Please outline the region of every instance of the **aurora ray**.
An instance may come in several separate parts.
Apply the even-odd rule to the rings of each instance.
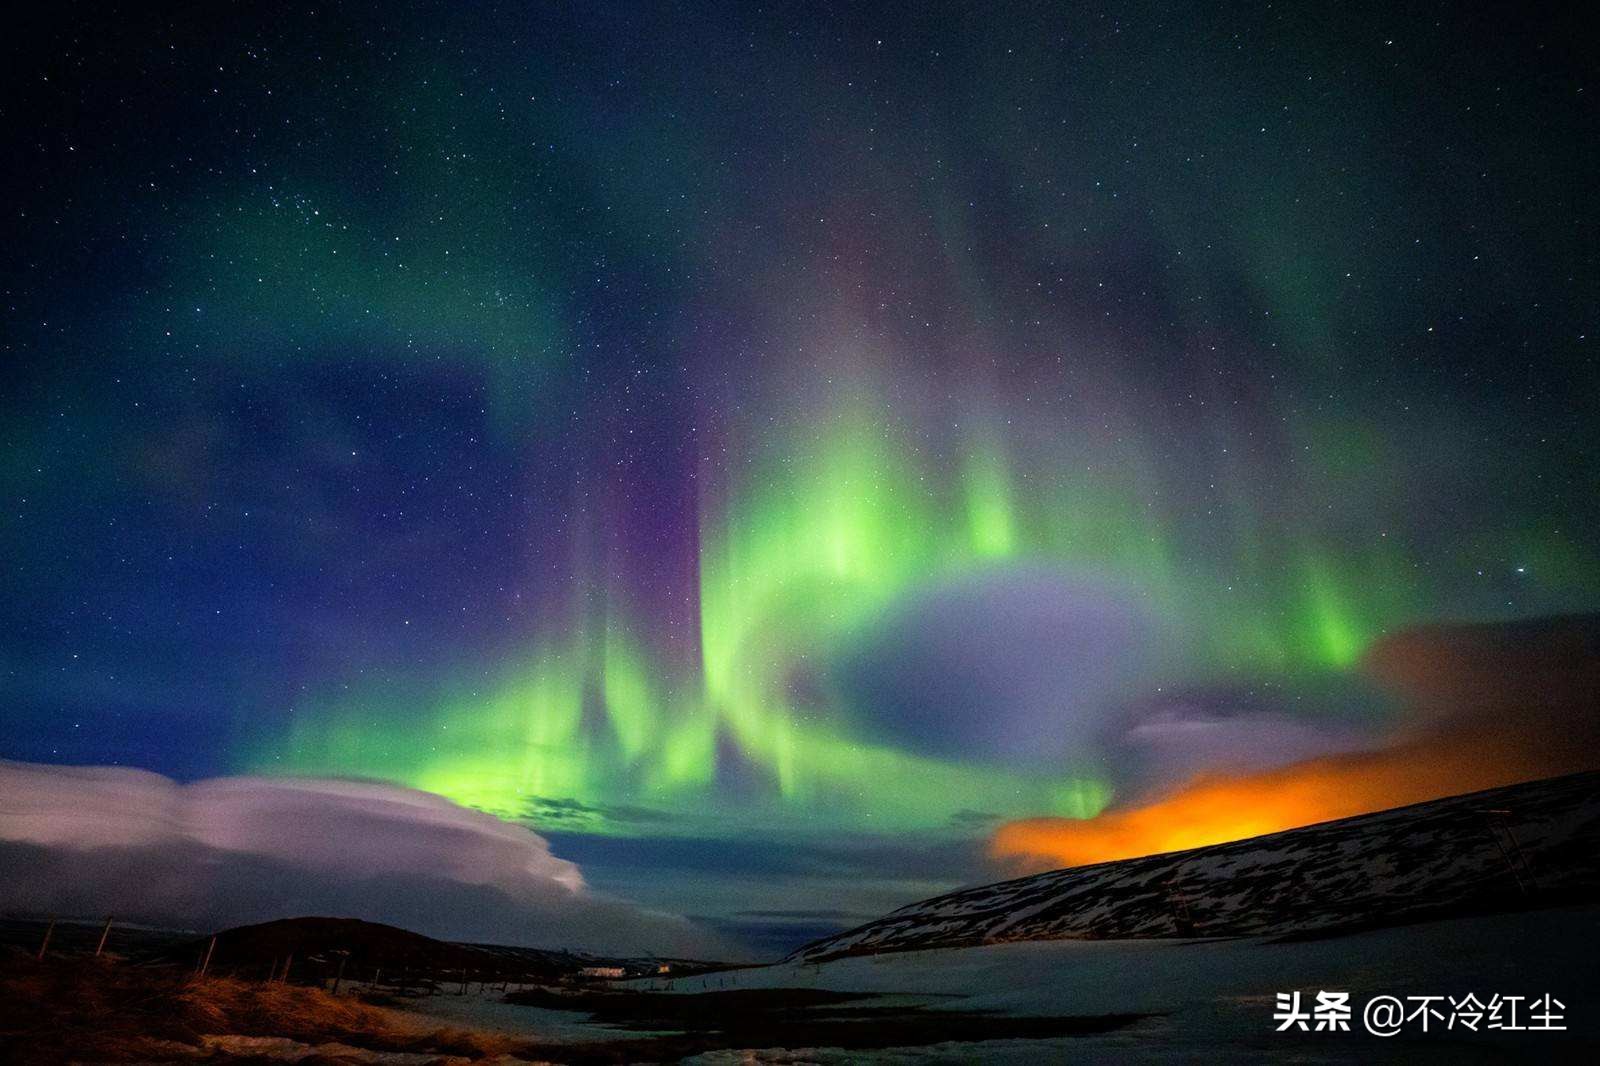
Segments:
[[[1243,721],[1217,759],[1374,734],[1401,711],[1363,672],[1374,645],[1419,623],[1523,620],[1600,608],[1593,114],[1588,59],[1558,44],[1586,39],[1533,15],[1491,28],[1386,6],[1210,13],[1131,4],[1114,21],[1049,3],[986,19],[959,5],[771,13],[691,2],[655,11],[623,6],[346,5],[295,13],[197,8],[127,30],[81,11],[41,10],[11,65],[4,385],[0,390],[2,755],[34,762],[139,766],[184,781],[235,773],[339,775],[412,786],[535,828],[606,887],[684,911],[704,892],[765,891],[766,875],[848,881],[864,848],[898,872],[870,877],[875,909],[981,876],[984,839],[1006,818],[1088,817],[1150,785],[1164,763],[1125,744],[1130,722]],[[697,871],[667,885],[638,855]]]

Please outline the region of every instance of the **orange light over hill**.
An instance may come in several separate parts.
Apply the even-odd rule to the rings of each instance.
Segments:
[[[991,855],[1028,869],[1074,866],[1192,848],[1244,838],[1580,769],[1589,762],[1588,757],[1554,758],[1499,730],[1412,741],[1383,750],[1318,758],[1269,771],[1228,778],[1202,777],[1165,797],[1139,807],[1108,811],[1093,819],[1036,818],[1001,825],[990,842]]]
[[[1595,616],[1572,616],[1499,624],[1418,627],[1377,641],[1363,657],[1362,672],[1402,697],[1409,706],[1407,731],[1373,751],[1325,756],[1266,771],[1227,776],[1205,775],[1142,805],[1108,810],[1093,819],[1036,818],[1001,825],[990,842],[990,855],[1026,870],[1080,865],[1211,845],[1493,787],[1600,767],[1600,623]]]

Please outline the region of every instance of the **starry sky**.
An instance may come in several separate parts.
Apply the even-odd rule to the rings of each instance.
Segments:
[[[1583,33],[1553,14],[1388,4],[388,4],[33,10],[9,36],[0,111],[8,149],[0,278],[0,757],[43,763],[139,767],[185,781],[228,775],[356,776],[420,789],[536,830],[598,885],[762,944],[790,943],[983,874],[983,839],[1006,818],[1093,816],[1151,780],[1104,741],[1130,714],[1271,715],[1231,745],[1254,762],[1331,747],[1394,713],[1359,668],[1372,641],[1422,623],[1503,621],[1600,608],[1596,69]]]

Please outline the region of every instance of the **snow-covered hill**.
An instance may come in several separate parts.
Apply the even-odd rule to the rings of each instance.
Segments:
[[[788,959],[808,963],[849,955],[1030,940],[1248,936],[1321,933],[1439,917],[1600,899],[1600,773],[1591,772],[1500,788],[1198,849],[1060,870],[956,892],[910,905],[866,925],[808,944]]]

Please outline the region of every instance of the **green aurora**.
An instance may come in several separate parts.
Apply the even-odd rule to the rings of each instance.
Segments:
[[[1012,816],[1089,816],[1118,799],[1127,775],[1084,736],[1131,704],[1188,689],[1261,690],[1285,717],[1335,714],[1308,696],[1352,682],[1369,644],[1402,626],[1593,610],[1600,599],[1593,432],[1595,301],[1589,104],[1570,76],[1525,77],[1551,54],[1530,38],[1454,64],[1433,15],[1380,6],[1332,26],[1321,7],[1240,15],[1236,34],[1200,13],[1133,6],[1118,19],[1041,4],[997,20],[960,8],[770,16],[718,9],[713,35],[677,11],[451,9],[409,36],[392,9],[232,13],[197,30],[220,58],[68,20],[62,40],[97,33],[103,62],[29,71],[14,114],[37,123],[17,187],[2,480],[10,758],[144,766],[186,780],[233,772],[364,776],[410,785],[553,832],[757,840],[843,832],[965,835]],[[985,678],[968,716],[1013,737],[1061,734],[1028,757],[962,745],[959,723],[928,744],[848,675],[888,629],[940,590],[1007,576],[1044,577],[1151,621],[1149,642],[1115,650],[1118,685],[1095,684],[1021,711]]]
[[[618,587],[573,590],[574,616],[472,683],[406,676],[326,694],[297,707],[290,735],[258,746],[244,769],[280,773],[362,775],[411,785],[502,816],[538,822],[553,812],[591,832],[712,834],[768,828],[898,831],[947,829],[965,814],[1093,816],[1114,798],[1110,776],[1087,750],[1021,765],[920,755],[853,728],[861,713],[835,685],[796,692],[796,664],[828,664],[872,630],[900,597],[953,577],[1039,563],[1116,580],[1184,633],[1204,635],[1165,665],[1207,663],[1213,678],[1328,677],[1350,670],[1372,638],[1417,616],[1423,594],[1416,565],[1397,538],[1382,536],[1360,553],[1304,530],[1293,539],[1240,521],[1224,564],[1187,556],[1153,486],[1095,461],[1030,461],[995,431],[966,442],[948,457],[919,452],[885,406],[856,396],[787,434],[776,434],[727,482],[702,479],[698,560],[698,657],[688,667],[668,665]],[[1101,714],[1063,694],[1060,714]]]

